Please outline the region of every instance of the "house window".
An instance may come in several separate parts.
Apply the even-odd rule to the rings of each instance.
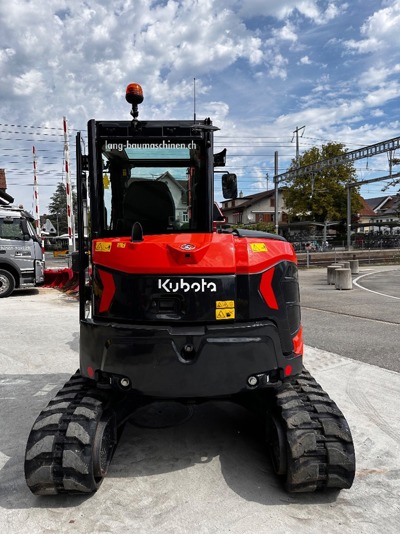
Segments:
[[[257,222],[262,222],[267,223],[272,222],[272,214],[266,213],[261,213],[257,214]]]
[[[272,197],[270,199],[270,207],[275,207],[275,199],[276,198]]]
[[[237,212],[233,214],[233,218],[234,224],[241,224],[242,222],[242,212]]]
[[[182,222],[185,223],[189,222],[188,214],[187,212],[183,212],[182,215]]]

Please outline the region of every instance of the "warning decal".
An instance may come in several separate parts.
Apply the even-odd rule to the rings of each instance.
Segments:
[[[250,243],[250,246],[253,252],[268,252],[268,249],[265,243]]]
[[[235,317],[235,309],[233,308],[225,309],[216,309],[216,318],[217,320],[230,319],[234,319]]]
[[[95,249],[96,252],[110,252],[111,250],[111,242],[96,242]]]
[[[120,242],[118,243],[117,244],[117,248],[124,248],[126,247],[126,243],[124,242]]]
[[[227,301],[216,301],[216,318],[217,320],[221,320],[234,319],[235,317],[235,303],[232,299]]]
[[[216,307],[217,309],[230,308],[234,308],[235,305],[233,300],[228,300],[230,301],[216,301]]]

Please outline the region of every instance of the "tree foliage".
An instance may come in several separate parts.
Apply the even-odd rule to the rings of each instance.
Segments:
[[[60,235],[68,232],[67,202],[66,190],[66,186],[63,182],[59,182],[56,189],[55,193],[50,197],[49,208],[49,212],[48,217]],[[76,195],[75,191],[72,192],[73,200],[73,211],[76,215],[77,207],[77,202]]]
[[[355,181],[356,172],[352,162],[348,161],[339,165],[326,167],[308,174],[297,175],[289,184],[282,194],[291,220],[311,220],[316,222],[335,221],[340,221],[346,218],[347,208],[347,197],[346,184]],[[344,144],[331,142],[321,147],[313,147],[299,157],[299,166],[304,166],[341,155],[346,152]],[[358,213],[363,205],[357,188],[351,188],[351,197],[352,213]],[[289,170],[294,171],[297,167],[297,162],[293,160]]]

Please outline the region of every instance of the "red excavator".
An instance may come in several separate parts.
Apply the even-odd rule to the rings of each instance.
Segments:
[[[140,84],[129,84],[125,97],[132,107],[130,120],[88,121],[88,155],[81,153],[81,135],[76,136],[79,251],[72,266],[79,275],[80,367],[37,418],[29,435],[25,460],[26,481],[33,494],[87,494],[97,490],[105,476],[126,420],[138,418],[149,422],[149,414],[156,413],[160,426],[172,402],[186,407],[207,401],[230,400],[256,412],[266,430],[266,449],[270,453],[274,469],[289,492],[309,492],[330,488],[351,488],[355,471],[354,445],[346,419],[330,397],[303,367],[303,344],[296,258],[292,245],[279,235],[224,226],[214,200],[214,189],[221,186],[224,199],[237,198],[237,175],[223,171],[227,150],[213,154],[213,136],[217,129],[210,120],[138,120],[138,106],[144,98]]]

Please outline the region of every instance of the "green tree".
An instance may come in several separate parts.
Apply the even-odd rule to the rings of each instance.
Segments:
[[[355,181],[356,172],[352,162],[348,161],[337,165],[326,167],[311,173],[295,176],[287,186],[283,193],[290,220],[309,220],[317,222],[334,221],[340,221],[346,219],[347,207],[347,197],[346,184]],[[331,142],[321,147],[313,147],[299,157],[299,166],[305,166],[341,155],[346,152],[344,144]],[[352,213],[358,213],[362,207],[362,201],[357,188],[351,188],[351,197]],[[294,172],[297,167],[297,162],[293,159],[289,170]]]
[[[66,191],[66,186],[63,182],[59,182],[55,192],[50,198],[49,207],[49,212],[48,217],[60,235],[68,232],[67,204]],[[73,189],[72,193],[73,199],[73,210],[76,220],[77,204],[76,193]]]

